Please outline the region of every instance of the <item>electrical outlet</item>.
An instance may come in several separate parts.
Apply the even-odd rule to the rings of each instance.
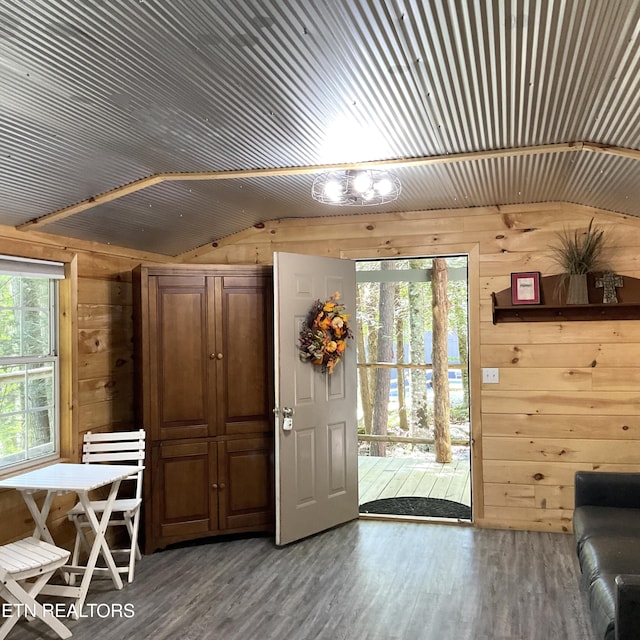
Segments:
[[[499,368],[482,368],[482,382],[486,384],[499,384]]]

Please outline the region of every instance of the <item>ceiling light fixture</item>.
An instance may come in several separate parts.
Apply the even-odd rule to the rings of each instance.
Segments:
[[[324,204],[343,206],[358,206],[379,205],[394,201],[399,197],[401,190],[401,184],[399,178],[389,171],[378,169],[359,169],[357,170],[335,170],[322,173],[315,178],[312,188],[312,198]]]

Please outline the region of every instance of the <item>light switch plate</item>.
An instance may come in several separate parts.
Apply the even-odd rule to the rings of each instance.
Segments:
[[[486,384],[499,384],[499,368],[482,368],[482,382]]]

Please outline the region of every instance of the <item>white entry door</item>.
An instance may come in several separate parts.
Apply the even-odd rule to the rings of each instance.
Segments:
[[[276,544],[283,545],[358,517],[356,382],[356,340],[349,340],[344,356],[331,374],[321,372],[318,367],[300,360],[298,347],[300,331],[315,300],[325,301],[337,291],[351,316],[349,322],[355,334],[356,304],[355,263],[347,260],[283,253],[274,253],[275,319],[275,400],[279,413],[276,423],[275,451],[276,473]],[[284,425],[283,410],[292,410],[292,425]]]

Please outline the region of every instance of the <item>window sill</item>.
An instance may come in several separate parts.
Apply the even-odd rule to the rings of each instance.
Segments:
[[[11,468],[0,470],[0,480],[14,476],[23,473],[46,467],[59,462],[69,462],[70,458],[65,458],[58,456],[50,456],[45,459],[37,459],[39,460],[24,463],[18,466],[12,466]],[[1,491],[8,491],[11,489],[0,490]]]

